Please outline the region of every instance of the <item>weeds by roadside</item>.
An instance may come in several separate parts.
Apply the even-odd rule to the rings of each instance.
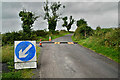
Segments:
[[[120,46],[119,48],[120,42],[120,31],[119,27],[118,29],[113,29],[109,28],[111,29],[103,29],[95,30],[92,36],[89,37],[84,39],[77,39],[73,36],[72,35],[72,40],[76,42],[79,42],[77,43],[92,50],[109,58],[119,63],[120,63],[119,55],[120,51]],[[80,37],[79,34],[78,36]]]
[[[3,70],[2,77],[3,79],[10,78],[17,78],[15,79],[20,78],[31,78],[32,75],[34,75],[32,72],[33,69],[29,69],[15,70],[14,67],[14,46],[13,46],[5,45],[7,46],[3,46],[2,51],[3,49],[2,60],[3,58],[2,62],[6,63],[9,70],[9,72],[4,72]],[[40,53],[40,47],[36,46],[36,50],[37,60]]]

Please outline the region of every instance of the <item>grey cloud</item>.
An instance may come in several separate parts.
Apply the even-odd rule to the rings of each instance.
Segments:
[[[22,4],[22,8],[23,7],[29,11],[32,11],[38,13],[42,12],[42,7],[43,9],[42,5],[43,7],[43,2],[24,2],[20,4]]]
[[[120,1],[118,4],[118,24],[120,28]]]
[[[18,17],[19,13],[19,12],[21,9],[22,8],[20,3],[16,2],[3,2],[2,5],[2,16],[3,20],[5,18],[11,19],[9,18],[18,18],[19,16]]]
[[[21,26],[21,21],[18,19],[2,19],[2,33],[7,32],[18,31],[22,29]]]
[[[4,2],[2,6],[3,9],[2,10],[3,15],[2,16],[3,20],[5,18],[19,18],[19,14],[20,10],[25,9],[29,11],[35,12],[37,14],[41,13],[42,14],[43,14],[41,10],[42,10],[42,4],[41,3],[43,2],[36,3],[38,2]]]
[[[115,2],[76,2],[72,3],[68,2],[67,4],[66,2],[66,7],[65,11],[69,13],[77,13],[75,14],[80,13],[84,13],[82,14],[86,13],[89,14],[87,13],[92,14],[97,14],[95,13],[99,14],[104,13],[108,11],[115,10],[117,9],[117,4],[119,3]]]
[[[2,3],[0,1],[0,32],[2,32]]]
[[[66,6],[66,8],[65,9],[61,9],[60,11],[63,15],[61,16],[68,16],[72,15],[75,20],[77,20],[81,18],[85,18],[86,22],[87,20],[89,25],[90,26],[95,29],[99,24],[102,27],[115,27],[119,24],[117,23],[118,21],[118,3],[116,2],[76,2],[78,3],[74,2],[64,2],[61,4],[65,4]],[[2,13],[3,13],[2,17],[3,21],[2,24],[3,22],[3,27],[1,28],[3,28],[2,32],[15,31],[21,30],[22,28],[21,29],[21,24],[20,17],[18,15],[19,11],[24,8],[28,10],[29,11],[35,12],[37,16],[38,15],[42,15],[41,16],[35,23],[33,29],[35,30],[39,29],[43,29],[47,28],[47,24],[46,21],[44,21],[42,17],[43,17],[43,13],[44,14],[42,10],[43,2],[4,2],[2,8]],[[59,21],[58,23],[57,30],[63,29],[67,29],[65,28],[63,28],[62,25],[63,21]],[[76,29],[76,25],[74,22],[74,25],[73,25],[71,30],[75,30]]]
[[[59,1],[64,2],[118,2],[120,0],[48,0],[51,2]],[[42,2],[47,0],[1,0],[4,2]]]
[[[105,3],[101,2],[84,2],[78,3],[80,2],[76,3],[76,2],[74,3],[63,3],[66,5],[66,9],[63,11],[66,11],[62,14],[64,15],[68,15],[68,13],[70,17],[70,15],[74,15],[72,16],[77,20],[81,18],[85,18],[86,21],[88,21],[88,23],[91,27],[95,29],[98,25],[102,26],[103,27],[113,27],[117,26],[118,22],[117,24],[118,18],[118,3],[116,2],[103,2]]]
[[[0,20],[2,17],[2,3],[0,1]]]

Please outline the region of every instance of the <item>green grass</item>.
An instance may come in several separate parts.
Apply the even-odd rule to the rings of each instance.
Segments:
[[[2,77],[3,79],[10,78],[31,78],[31,76],[35,75],[32,73],[32,69],[25,69],[23,70],[17,70],[19,71],[15,70],[7,73],[2,73]]]
[[[33,69],[29,69],[15,70],[14,67],[14,47],[12,46],[6,45],[8,46],[3,46],[2,49],[3,50],[2,59],[3,62],[7,63],[8,67],[8,68],[10,71],[11,72],[3,73],[2,72],[2,77],[3,79],[8,78],[30,78],[35,74],[32,73]],[[36,51],[37,59],[38,59],[40,52],[40,47],[36,46]]]
[[[8,62],[13,60],[14,58],[14,46],[6,45],[7,46],[2,46],[2,62]]]
[[[54,35],[50,38],[52,38],[52,40],[63,36],[71,33],[67,32],[65,33],[61,33],[57,35]]]
[[[82,39],[78,41],[76,41],[73,37],[72,35],[72,40],[76,42],[78,42],[78,44],[79,44],[94,51],[107,57],[119,63],[120,63],[120,59],[118,59],[119,51],[116,50],[111,47],[107,47],[100,45],[98,40],[100,39],[95,39],[91,38],[93,39],[88,38],[86,39]]]
[[[71,33],[67,32],[61,32],[58,34],[52,34],[51,38],[52,40],[63,36]],[[47,35],[43,37],[39,36],[37,38],[37,42],[40,41],[41,38],[43,42],[44,41],[49,41],[49,35]]]
[[[2,77],[3,79],[6,78],[22,78],[21,73],[22,75],[22,71],[14,71],[14,72],[2,73]]]

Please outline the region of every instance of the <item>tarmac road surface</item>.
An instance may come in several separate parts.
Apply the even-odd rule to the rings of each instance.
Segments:
[[[107,58],[92,51],[79,45],[80,44],[56,44],[53,43],[49,44],[43,44],[43,47],[41,49],[40,53],[41,53],[39,58],[38,61],[38,68],[35,73],[36,75],[33,77],[38,78],[117,78],[118,76],[118,64],[115,62]],[[67,41],[72,42],[71,36],[73,35],[71,34],[67,35],[56,39],[52,41],[58,42],[61,41]]]

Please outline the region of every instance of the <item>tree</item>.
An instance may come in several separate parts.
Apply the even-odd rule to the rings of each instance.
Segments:
[[[78,20],[76,25],[78,26],[76,27],[79,27],[84,24],[88,24],[86,23],[88,22],[83,19],[79,19],[81,20]]]
[[[70,30],[72,25],[75,21],[74,18],[73,20],[71,15],[69,19],[70,20],[68,24],[67,19],[69,18],[65,17],[61,19],[65,22],[64,23],[62,26],[67,28],[68,32]]]
[[[48,24],[48,27],[49,31],[52,31],[50,32],[55,31],[57,25],[57,21],[60,19],[60,15],[62,15],[57,13],[57,12],[60,8],[62,6],[60,2],[55,2],[51,3],[51,4],[50,6],[48,0],[45,0],[47,1],[43,3],[45,3],[44,10],[45,13],[44,20],[47,20]],[[65,6],[62,7],[65,8]]]
[[[85,19],[82,19],[78,20],[76,25],[78,26],[76,27],[80,27],[79,30],[80,28],[80,32],[84,37],[85,35],[85,38],[90,35],[91,32],[93,31],[91,27],[87,26],[87,21],[83,20]]]
[[[40,17],[38,16],[34,16],[36,15],[31,12],[24,10],[22,10],[21,12],[20,10],[19,17],[21,17],[21,21],[23,21],[22,25],[23,31],[24,33],[29,34],[30,34],[32,29],[30,28],[34,27],[31,25],[34,24],[35,20]]]
[[[93,34],[93,30],[89,25],[88,27],[87,21],[83,20],[85,19],[81,19],[77,21],[77,25],[78,27],[75,32],[74,35],[75,38],[79,40],[80,39],[86,38],[92,35]]]
[[[85,35],[85,38],[91,35],[91,31],[92,33],[93,31],[91,27],[86,25],[87,24],[82,24],[84,25],[80,26],[80,31],[83,35],[84,37]]]
[[[92,36],[92,33],[93,31],[91,27],[86,25],[87,24],[83,24],[83,25],[77,28],[74,34],[74,36],[77,40],[89,37],[91,34]]]
[[[101,30],[101,27],[99,25],[96,29],[97,31]]]

